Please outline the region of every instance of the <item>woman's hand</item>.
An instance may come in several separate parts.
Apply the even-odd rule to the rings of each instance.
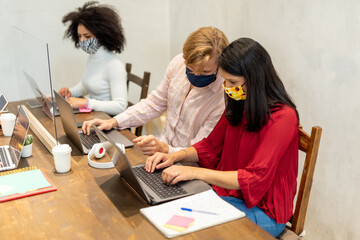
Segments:
[[[63,97],[66,98],[71,97],[71,93],[67,87],[64,87],[62,88],[57,92]]]
[[[69,97],[68,96],[67,100],[71,105],[74,108],[81,108],[86,106],[87,99],[83,98]]]
[[[95,119],[90,120],[88,121],[84,121],[82,126],[82,130],[84,134],[90,135],[90,130],[92,126],[92,124],[96,125],[100,130],[109,130],[115,127],[117,127],[117,123],[116,119],[112,118],[107,120],[95,118]]]
[[[147,158],[145,165],[145,168],[147,172],[151,172],[151,173],[155,171],[155,169],[161,169],[173,165],[175,161],[174,155],[172,154],[168,154],[157,152],[152,156]]]
[[[164,183],[171,185],[175,184],[181,181],[186,181],[196,179],[196,175],[197,171],[201,170],[200,168],[196,167],[173,165],[163,170],[162,175],[162,179]]]
[[[150,156],[158,152],[168,153],[169,149],[168,145],[158,140],[157,138],[152,135],[146,135],[135,138],[133,141],[135,143],[140,147],[144,155],[150,155]]]

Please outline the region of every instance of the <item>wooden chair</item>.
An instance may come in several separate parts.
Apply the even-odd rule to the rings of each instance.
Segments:
[[[141,88],[140,100],[146,98],[148,93],[149,84],[150,78],[150,72],[144,72],[143,78],[141,78],[131,73],[132,64],[128,63],[126,63],[127,79],[127,87],[129,91],[129,82],[132,82],[140,86]],[[135,135],[140,136],[142,132],[142,126],[138,126],[135,131]],[[128,102],[128,106],[131,106],[135,104],[129,101]]]
[[[305,153],[305,158],[303,170],[300,185],[298,191],[297,199],[295,208],[294,213],[291,219],[290,218],[291,227],[285,228],[278,238],[281,239],[299,239],[304,230],[304,226],[306,215],[314,173],[318,152],[322,130],[322,128],[317,126],[312,127],[311,136],[302,129],[302,126],[299,126],[299,150]],[[292,231],[289,233],[290,229]]]

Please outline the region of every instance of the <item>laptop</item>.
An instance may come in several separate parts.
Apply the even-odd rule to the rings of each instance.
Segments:
[[[90,135],[83,134],[82,130],[78,129],[78,128],[73,111],[73,109],[69,103],[58,93],[55,91],[53,91],[55,96],[59,111],[60,112],[60,116],[65,133],[70,139],[79,149],[83,151],[84,154],[88,154],[95,143],[100,143],[99,138],[96,133],[92,128]],[[128,139],[116,130],[112,129],[112,130],[105,131],[107,136],[114,141],[125,145],[125,147],[131,147],[135,144]]]
[[[51,118],[52,120],[53,116],[52,110],[53,106],[51,98],[47,96],[41,91],[36,82],[30,75],[23,71],[24,74],[30,86],[36,97],[36,99],[30,100],[26,103],[32,108],[38,107],[35,103],[35,102],[39,102],[42,107],[43,112],[50,118]],[[54,114],[55,116],[59,116],[59,111],[56,103],[55,101],[54,107],[55,105],[55,109],[56,109]],[[80,112],[79,108],[74,108],[73,111],[75,113],[80,113]]]
[[[14,128],[13,133],[11,137],[9,145],[5,146],[0,146],[0,171],[12,170],[18,167],[20,161],[22,149],[24,144],[25,138],[27,134],[30,124],[30,120],[21,106],[20,105],[17,115]]]
[[[195,180],[180,182],[174,185],[170,185],[164,184],[161,178],[161,174],[162,170],[158,170],[153,173],[146,172],[143,165],[132,166],[128,160],[124,149],[123,149],[111,139],[95,126],[92,126],[106,149],[106,152],[112,157],[112,161],[120,174],[121,179],[126,183],[126,185],[145,201],[150,205],[154,205],[173,200],[179,198],[202,192],[213,188],[210,185],[201,180]]]

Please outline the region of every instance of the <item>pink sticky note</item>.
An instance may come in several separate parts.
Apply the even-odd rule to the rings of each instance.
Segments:
[[[194,218],[191,218],[177,215],[173,215],[171,218],[164,226],[165,227],[178,231],[183,231],[192,225],[194,221]]]
[[[86,112],[87,113],[92,111],[92,109],[91,108],[87,108],[83,107],[84,108],[79,108],[79,112]]]

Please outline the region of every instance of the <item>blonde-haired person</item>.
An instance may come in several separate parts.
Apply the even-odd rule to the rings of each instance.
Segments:
[[[192,145],[207,136],[212,130],[221,116],[224,110],[224,96],[222,88],[223,79],[218,74],[218,59],[223,49],[225,49],[229,43],[224,33],[218,29],[213,27],[202,27],[189,35],[183,47],[183,53],[178,55],[172,59],[168,66],[163,79],[159,86],[147,98],[142,100],[122,113],[109,120],[95,119],[84,122],[82,129],[85,134],[89,134],[92,123],[96,125],[101,129],[138,127],[159,116],[167,110],[167,119],[163,130],[159,138],[149,135],[141,136],[133,140],[138,144],[144,154],[152,155],[156,152],[170,153]]]

